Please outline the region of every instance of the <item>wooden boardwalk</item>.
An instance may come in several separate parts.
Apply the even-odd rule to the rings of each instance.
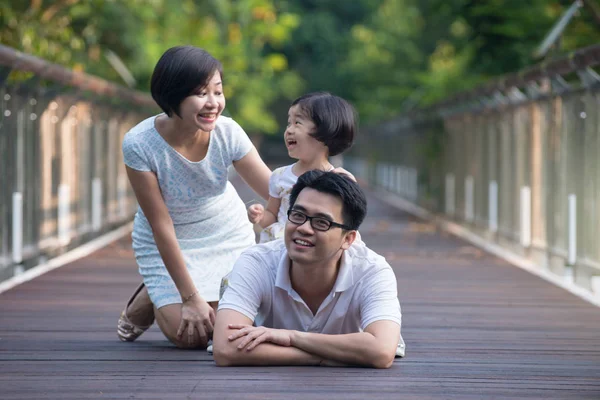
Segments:
[[[467,244],[380,202],[370,195],[369,216],[361,231],[363,239],[376,251],[386,256],[396,272],[400,299],[403,310],[403,335],[407,345],[407,356],[388,370],[349,368],[289,367],[219,369],[205,351],[181,351],[169,344],[155,326],[134,343],[121,343],[116,336],[116,320],[128,296],[139,280],[129,240],[120,240],[86,258],[25,283],[0,295],[0,399],[185,399],[280,399],[285,398],[314,399],[502,399],[600,399],[600,309],[532,275],[484,253]]]

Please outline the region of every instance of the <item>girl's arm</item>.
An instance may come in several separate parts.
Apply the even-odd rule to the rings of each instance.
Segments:
[[[233,162],[233,165],[237,172],[250,187],[258,194],[265,199],[269,198],[268,184],[271,173],[270,169],[269,169],[261,158],[254,146],[244,157],[239,160]]]
[[[281,205],[281,198],[269,197],[266,208],[264,214],[262,218],[258,223],[263,229],[278,221],[278,212]]]

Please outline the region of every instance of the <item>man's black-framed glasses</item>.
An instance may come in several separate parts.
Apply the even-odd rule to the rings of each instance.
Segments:
[[[312,228],[319,231],[327,231],[333,227],[338,227],[347,230],[352,230],[351,228],[345,225],[334,222],[322,217],[312,217],[307,215],[300,211],[296,210],[290,209],[287,213],[289,221],[297,225],[303,225],[308,219]]]

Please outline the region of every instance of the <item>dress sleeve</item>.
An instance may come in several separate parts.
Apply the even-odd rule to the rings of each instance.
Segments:
[[[269,182],[269,196],[273,198],[281,198],[281,196],[280,191],[278,186],[279,182],[283,169],[284,168],[278,168],[273,171],[270,177]]]
[[[127,134],[123,140],[122,149],[123,157],[125,165],[135,170],[140,171],[151,171],[151,169],[145,153],[141,147],[139,143],[133,135]]]
[[[397,295],[397,282],[394,274],[391,268],[383,268],[375,274],[367,279],[361,290],[361,301],[360,305],[361,311],[361,329],[365,330],[367,326],[374,322],[382,320],[389,320],[401,325],[401,310]]]
[[[265,272],[265,267],[261,268],[261,262],[255,257],[247,252],[243,252],[234,265],[229,279],[228,286],[219,302],[218,310],[225,309],[231,309],[244,315],[254,322],[260,308],[264,294],[268,289],[265,283],[270,279],[260,271]]]
[[[242,158],[253,148],[253,144],[246,133],[240,125],[232,119],[230,119],[230,124],[229,147],[229,151],[231,162],[240,160]]]

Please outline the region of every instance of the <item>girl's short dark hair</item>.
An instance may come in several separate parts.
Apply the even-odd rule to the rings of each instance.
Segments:
[[[292,106],[298,105],[300,109],[316,125],[316,130],[311,136],[328,146],[329,156],[334,156],[343,152],[352,146],[357,128],[357,116],[353,107],[345,100],[339,97],[326,92],[313,92],[300,97],[293,102]]]
[[[161,57],[155,67],[151,80],[151,93],[154,100],[170,118],[173,112],[179,116],[179,107],[183,100],[207,85],[212,76],[218,71],[223,79],[222,64],[205,50],[192,46],[177,46],[167,50]]]

